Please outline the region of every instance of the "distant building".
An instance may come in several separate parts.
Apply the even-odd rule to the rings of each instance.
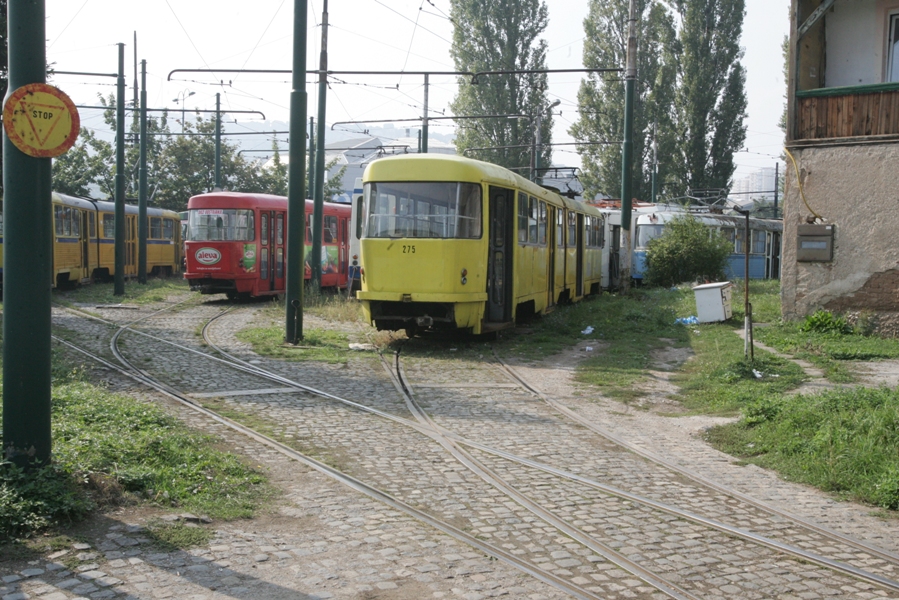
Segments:
[[[792,0],[788,100],[787,163],[784,202],[782,296],[784,317],[795,318],[811,314],[818,308],[847,313],[869,311],[877,314],[882,330],[899,335],[899,245],[896,241],[899,218],[896,176],[899,163],[899,3],[895,0],[857,0],[850,2],[827,0]]]
[[[734,180],[729,196],[730,200],[742,204],[753,201],[759,201],[773,203],[775,196],[774,191],[777,185],[777,175],[783,173],[783,164],[777,169],[770,167],[760,168],[743,177]]]

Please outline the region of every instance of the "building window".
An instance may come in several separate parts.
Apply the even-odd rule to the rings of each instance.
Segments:
[[[889,41],[887,50],[888,60],[888,64],[887,81],[891,82],[895,82],[899,81],[899,13],[889,15]]]

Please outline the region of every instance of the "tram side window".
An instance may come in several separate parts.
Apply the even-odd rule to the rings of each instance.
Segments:
[[[80,238],[81,234],[81,211],[77,209],[72,209],[72,221],[71,225],[72,229],[72,235]]]
[[[569,211],[568,214],[568,246],[572,248],[576,246],[577,242],[576,234],[577,232],[577,217],[576,213]]]
[[[537,243],[538,204],[536,197],[530,197],[529,200],[528,229],[528,243],[533,244]]]
[[[750,252],[753,254],[765,254],[766,246],[766,232],[762,230],[750,230],[751,237]]]
[[[735,230],[732,228],[721,228],[720,231],[721,235],[733,246],[735,245]]]
[[[557,247],[564,247],[565,243],[564,236],[564,209],[557,209],[556,232],[556,237]]]
[[[547,242],[547,204],[543,201],[539,201],[538,226],[538,243],[543,246],[545,246]]]
[[[746,237],[744,229],[736,229],[736,235],[735,252],[738,254],[745,254],[745,245]]]
[[[56,206],[54,211],[55,215],[55,233],[59,236],[63,235],[63,207],[59,206]]]
[[[261,242],[263,246],[268,245],[268,241],[269,237],[268,234],[268,230],[269,218],[267,214],[263,214],[261,217],[261,226],[260,230],[261,234]]]
[[[528,198],[526,194],[519,192],[518,197],[518,243],[527,243],[528,239]]]
[[[89,237],[93,238],[97,236],[96,235],[95,215],[92,211],[89,215]]]
[[[163,238],[169,240],[174,240],[174,221],[171,219],[163,219]]]
[[[283,244],[284,238],[283,214],[278,214],[276,220],[276,243],[279,245]]]
[[[149,237],[152,239],[160,239],[162,236],[162,226],[161,219],[157,217],[150,217]]]
[[[337,216],[324,216],[323,243],[335,243],[337,236]]]
[[[110,238],[110,239],[115,237],[115,219],[113,214],[103,214],[103,237],[106,238]]]
[[[307,213],[306,215],[305,228],[305,244],[311,245],[312,241],[312,230],[311,223],[312,215]]]

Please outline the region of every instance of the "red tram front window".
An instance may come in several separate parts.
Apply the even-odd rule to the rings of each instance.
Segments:
[[[188,235],[190,240],[199,241],[255,241],[255,229],[253,211],[242,209],[215,209],[193,209],[188,212]],[[168,227],[167,222],[165,226],[161,224],[157,227]],[[170,227],[174,228],[174,222]],[[160,230],[160,236],[164,233]]]
[[[335,243],[337,236],[337,216],[325,216],[323,226],[323,243]]]

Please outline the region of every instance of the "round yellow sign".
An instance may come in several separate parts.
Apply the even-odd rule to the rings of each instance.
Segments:
[[[43,83],[32,83],[18,88],[8,98],[3,109],[3,122],[6,133],[15,146],[24,153],[34,157],[54,157],[62,154],[72,147],[80,131],[80,120],[77,110],[69,97],[59,89]]]

